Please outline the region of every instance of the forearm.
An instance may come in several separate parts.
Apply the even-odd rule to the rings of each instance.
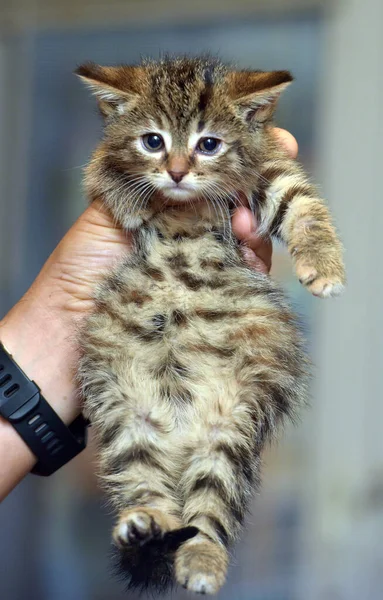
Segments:
[[[30,297],[23,298],[0,323],[0,339],[26,374],[39,385],[45,398],[64,421],[69,424],[79,412],[73,380],[68,374],[74,369],[75,355],[73,344],[73,322],[64,323],[63,314],[55,315],[55,310],[47,310],[39,303],[43,301],[42,296],[38,298]],[[4,498],[31,469],[35,462],[35,457],[10,423],[0,417],[0,500]]]

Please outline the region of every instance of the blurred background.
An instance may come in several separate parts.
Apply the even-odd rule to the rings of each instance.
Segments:
[[[382,367],[383,339],[381,246],[383,142],[383,5],[382,0],[189,0],[0,0],[0,315],[15,303],[33,280],[52,249],[86,205],[81,188],[82,170],[100,134],[100,124],[93,99],[71,72],[85,59],[106,64],[138,61],[141,55],[157,57],[161,52],[194,53],[210,50],[243,67],[292,70],[297,80],[282,99],[277,122],[298,137],[300,157],[328,199],[345,244],[349,284],[344,298],[325,302],[309,297],[292,278],[290,261],[282,249],[275,249],[274,276],[282,282],[306,323],[315,369],[311,404],[298,427],[288,429],[279,445],[266,453],[263,490],[255,497],[251,514],[232,561],[229,580],[218,596],[223,600],[382,600],[383,596],[383,388]],[[93,475],[92,444],[86,452],[47,481],[29,476],[0,506],[0,600],[118,600],[130,597],[110,573],[109,552],[112,517],[107,511]],[[188,595],[176,590],[171,598],[181,600]]]

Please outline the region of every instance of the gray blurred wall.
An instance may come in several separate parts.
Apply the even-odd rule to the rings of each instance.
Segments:
[[[383,164],[383,94],[383,2],[379,0],[348,0],[336,3],[327,22],[319,126],[320,142],[318,156],[320,167],[320,180],[339,224],[346,249],[346,260],[349,281],[346,294],[337,302],[320,304],[316,335],[318,341],[316,361],[318,371],[313,412],[316,454],[312,475],[308,482],[309,521],[305,530],[308,553],[307,567],[310,574],[302,598],[355,600],[383,598],[383,360],[383,286],[381,257],[382,247],[383,191],[381,187]]]

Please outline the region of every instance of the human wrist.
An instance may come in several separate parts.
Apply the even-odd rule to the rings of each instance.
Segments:
[[[29,292],[13,308],[0,323],[0,340],[26,375],[39,386],[44,397],[65,423],[69,425],[80,412],[80,407],[76,397],[73,373],[75,368],[76,356],[74,341],[77,322],[63,311],[53,306],[47,307],[44,303],[43,298]]]

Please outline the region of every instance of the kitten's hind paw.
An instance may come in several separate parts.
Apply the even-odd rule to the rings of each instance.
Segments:
[[[216,594],[224,583],[226,575],[228,562],[228,556],[226,550],[218,544],[197,536],[191,540],[183,544],[176,553],[175,564],[175,573],[178,583],[186,589],[193,592],[203,594]]]
[[[134,545],[142,545],[151,540],[162,538],[166,532],[179,527],[179,523],[174,517],[170,516],[155,508],[143,507],[136,507],[138,508],[128,509],[121,513],[119,520],[113,532],[114,543],[121,548]]]
[[[146,539],[145,543],[125,543],[125,535],[123,542],[118,541],[118,550],[113,553],[113,564],[115,573],[121,580],[126,582],[128,590],[149,591],[153,593],[163,594],[174,586],[174,554],[184,542],[197,535],[199,531],[196,527],[186,526],[178,529],[169,530],[162,536],[158,536]],[[134,512],[141,512],[140,508]],[[118,525],[115,532],[118,533]]]

